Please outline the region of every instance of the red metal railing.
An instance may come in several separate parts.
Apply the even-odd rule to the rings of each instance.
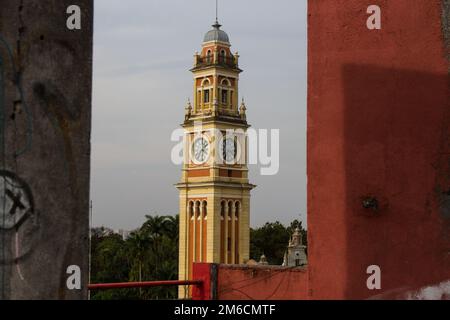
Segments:
[[[163,286],[182,286],[186,285],[191,286],[197,286],[199,287],[203,285],[203,281],[199,280],[190,280],[184,281],[175,280],[171,281],[161,281],[139,282],[135,282],[115,283],[93,284],[89,284],[88,287],[89,290],[106,290],[111,289],[132,288],[158,287]]]
[[[87,285],[89,290],[106,290],[111,289],[156,287],[167,286],[192,286],[189,295],[192,300],[212,300],[217,298],[217,265],[208,263],[194,263],[193,268],[193,276],[194,280],[177,280],[161,281],[139,282],[111,283],[91,284]]]

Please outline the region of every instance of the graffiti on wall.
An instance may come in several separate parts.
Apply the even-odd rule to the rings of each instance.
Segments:
[[[23,155],[30,149],[32,140],[32,123],[30,113],[24,98],[20,76],[16,69],[11,48],[0,33],[0,298],[5,298],[8,284],[8,279],[13,271],[22,281],[26,281],[21,268],[21,263],[32,251],[37,241],[39,222],[32,191],[28,183],[17,174],[16,170],[7,167],[7,157],[9,153],[15,160]],[[22,147],[15,145],[14,150],[8,150],[6,143],[6,121],[11,118],[7,116],[5,90],[7,79],[7,70],[11,70],[13,75],[12,82],[20,99],[21,108],[27,116],[27,124],[26,143]]]

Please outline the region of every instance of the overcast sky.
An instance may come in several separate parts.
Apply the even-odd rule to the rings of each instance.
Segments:
[[[178,190],[173,186],[181,178],[181,167],[171,163],[171,150],[175,143],[170,140],[171,134],[184,121],[184,107],[188,97],[192,97],[193,79],[189,70],[192,66],[194,52],[200,50],[203,37],[215,20],[215,0],[95,0],[95,9],[92,168],[91,197],[93,201],[93,226],[106,226],[116,229],[133,229],[141,225],[146,214],[178,214]],[[219,20],[230,39],[232,50],[240,53],[240,67],[244,70],[240,79],[240,95],[245,97],[247,108],[247,120],[255,129],[280,129],[280,170],[276,176],[261,176],[258,166],[250,166],[250,181],[259,186],[252,191],[251,208],[251,226],[259,226],[268,221],[278,220],[286,224],[296,218],[306,219],[306,59],[307,46],[306,0],[222,0],[219,6]]]

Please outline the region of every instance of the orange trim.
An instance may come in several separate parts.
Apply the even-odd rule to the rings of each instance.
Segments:
[[[188,171],[188,177],[192,177],[190,178],[197,177],[205,177],[210,176],[210,169],[200,169],[196,170],[192,170]]]
[[[242,171],[240,171],[229,169],[219,169],[219,176],[224,177],[241,178],[242,178]]]
[[[187,269],[188,279],[191,280],[192,279],[192,275],[193,255],[193,221],[191,220],[189,215],[189,231],[188,250],[188,267],[187,265],[188,271]]]
[[[203,233],[202,238],[203,236],[202,243],[203,241],[202,248],[202,257],[201,262],[206,262],[207,248],[207,220],[203,219],[202,221],[203,225]]]
[[[224,246],[225,236],[225,219],[223,221],[221,218],[220,227],[220,262],[223,263],[225,262]],[[225,216],[223,217],[225,218]]]
[[[195,221],[196,226],[195,239],[195,249],[196,247],[195,254],[195,262],[200,262],[200,241],[200,225],[201,221],[198,220],[198,216],[196,214]]]
[[[196,84],[197,88],[201,88],[201,85],[205,78],[206,78],[211,82],[209,83],[213,83],[213,78],[212,76],[209,76],[205,77],[199,78],[196,80]]]
[[[227,47],[220,45],[210,45],[202,48],[201,55],[201,57],[206,57],[208,50],[211,50],[211,58],[212,56],[213,58],[215,49],[217,49],[217,51],[219,54],[221,50],[225,50],[226,54],[228,57],[231,56],[231,50]]]
[[[235,257],[235,264],[239,264],[239,216],[238,218],[235,222]]]
[[[225,202],[234,201],[238,201],[242,202],[242,199],[240,198],[221,198],[221,201],[227,201]]]
[[[232,220],[228,218],[231,217],[232,217],[232,211],[229,207],[228,212],[227,217],[226,217],[228,225],[227,234],[228,232],[227,236],[228,250],[227,255],[228,259],[228,263],[230,263],[233,261],[231,260],[232,256],[231,253],[232,255],[231,246],[234,244],[231,242],[232,236]]]
[[[190,202],[194,202],[194,206],[195,204],[195,202],[200,201],[200,202],[205,201],[207,201],[207,198],[205,197],[203,198],[190,198],[186,201],[189,203]]]

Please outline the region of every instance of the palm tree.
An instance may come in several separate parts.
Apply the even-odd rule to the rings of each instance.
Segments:
[[[142,231],[151,242],[151,247],[155,261],[155,273],[157,272],[159,264],[159,256],[161,239],[165,232],[165,224],[164,222],[166,218],[162,216],[152,216],[146,215],[146,221],[141,228],[141,233]]]
[[[160,264],[162,254],[161,249],[161,245],[163,237],[167,237],[174,240],[174,241],[178,242],[178,216],[175,217],[171,216],[161,216],[157,215],[153,216],[149,215],[146,215],[146,221],[143,225],[140,230],[149,240],[151,245],[155,260],[155,272],[157,275]]]
[[[167,233],[174,241],[178,242],[179,236],[179,215],[175,215],[177,216],[167,216],[165,221],[165,225]]]
[[[129,248],[129,252],[131,260],[137,262],[138,272],[138,279],[136,279],[135,274],[133,271],[135,265],[133,262],[132,269],[130,272],[130,279],[138,280],[140,282],[142,282],[143,276],[143,265],[145,260],[146,254],[150,245],[150,240],[145,233],[139,231],[135,231],[130,234],[130,236],[127,241]],[[142,295],[142,289],[139,290],[141,297]]]

